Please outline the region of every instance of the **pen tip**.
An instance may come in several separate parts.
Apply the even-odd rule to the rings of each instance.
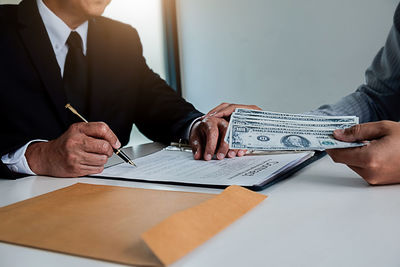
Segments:
[[[135,167],[137,167],[137,165],[131,160],[129,160],[129,164]]]

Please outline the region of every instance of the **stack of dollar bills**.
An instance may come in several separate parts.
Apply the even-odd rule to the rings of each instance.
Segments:
[[[335,139],[332,134],[335,129],[344,129],[360,123],[358,117],[354,116],[319,116],[299,114],[279,113],[275,112],[244,109],[239,108],[232,114],[225,140],[229,145],[229,149],[241,149],[271,151],[293,151],[316,150],[320,151],[328,149],[358,147],[364,145],[361,143],[354,143],[342,142]]]

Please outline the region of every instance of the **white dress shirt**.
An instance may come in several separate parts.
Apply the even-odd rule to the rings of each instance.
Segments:
[[[68,51],[68,46],[66,42],[72,30],[56,15],[44,4],[42,0],[37,0],[37,3],[40,15],[43,21],[49,37],[61,72],[61,76],[63,76],[65,62]],[[47,140],[32,140],[25,145],[14,152],[2,156],[1,160],[13,172],[31,175],[36,175],[30,168],[25,156],[26,148],[33,142],[42,142]],[[87,47],[87,43],[88,21],[84,23],[74,30],[79,34],[83,42],[83,52],[86,56]]]

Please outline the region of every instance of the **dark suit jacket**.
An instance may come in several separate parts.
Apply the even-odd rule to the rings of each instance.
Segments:
[[[154,141],[167,142],[178,140],[194,118],[202,115],[194,107],[179,96],[156,74],[148,67],[142,54],[142,48],[138,34],[132,27],[103,17],[99,17],[89,20],[87,57],[89,64],[89,89],[87,117],[89,121],[105,121],[119,138],[122,144],[127,144],[132,126],[134,122],[143,133]],[[34,0],[25,0],[19,5],[0,5],[0,113],[1,119],[0,154],[4,155],[17,149],[33,139],[44,139],[51,140],[56,138],[66,131],[72,122],[67,111],[64,107],[67,101],[64,92],[62,79],[52,46]],[[15,177],[4,164],[0,163],[0,177]]]

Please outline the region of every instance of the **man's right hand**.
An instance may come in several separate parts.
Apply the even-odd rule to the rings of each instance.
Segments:
[[[113,148],[117,149],[120,148],[121,144],[116,136],[106,124],[102,122],[91,122],[89,123],[75,123],[62,135],[57,139],[47,142],[39,142],[29,145],[25,155],[31,170],[38,175],[45,175],[59,177],[76,177],[99,173],[103,171],[104,166],[108,159],[113,153]]]

